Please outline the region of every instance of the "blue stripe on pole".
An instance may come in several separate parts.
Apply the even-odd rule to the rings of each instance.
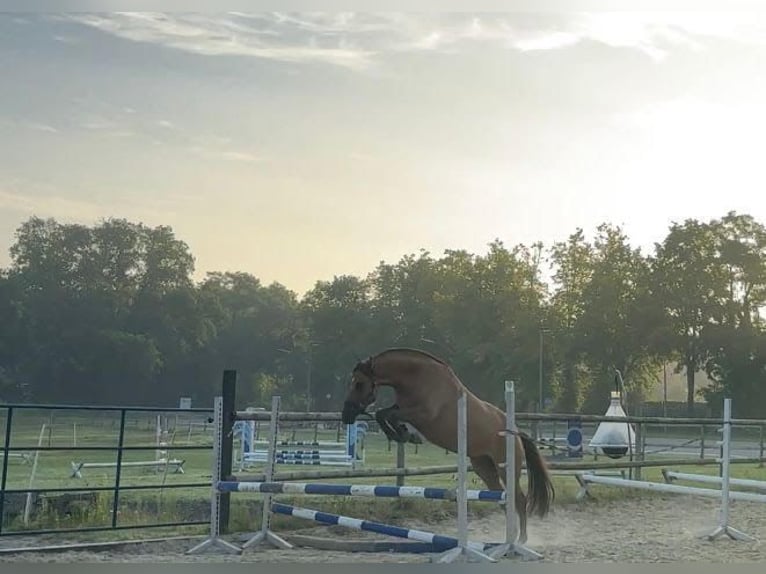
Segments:
[[[505,491],[478,490],[478,500],[483,501],[501,501],[505,499]]]
[[[374,491],[374,496],[379,497],[400,497],[400,488],[396,486],[375,486]]]
[[[352,486],[346,485],[321,484],[307,484],[305,488],[306,494],[315,494],[338,495],[350,495]]]

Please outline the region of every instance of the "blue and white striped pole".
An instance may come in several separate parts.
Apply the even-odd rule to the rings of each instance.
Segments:
[[[414,498],[449,500],[456,500],[456,491],[444,488],[404,486],[348,485],[321,483],[263,482],[235,482],[231,481],[219,482],[217,487],[220,492],[252,492],[277,494],[346,496],[369,497]],[[466,499],[473,501],[486,501],[497,502],[505,500],[505,491],[477,490],[466,490]]]
[[[433,544],[435,550],[439,552],[455,548],[458,544],[458,539],[424,531],[395,526],[318,511],[279,503],[275,503],[270,506],[273,513],[280,514],[310,520],[330,525],[336,525],[366,531]],[[481,552],[493,546],[492,544],[469,541],[467,547]]]

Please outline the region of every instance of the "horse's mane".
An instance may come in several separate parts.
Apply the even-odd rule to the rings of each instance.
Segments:
[[[398,347],[396,348],[391,348],[387,349],[376,355],[373,359],[378,358],[384,355],[391,353],[408,353],[421,355],[431,359],[432,360],[449,368],[449,365],[443,360],[426,351],[420,349],[404,347]]]
[[[449,369],[451,368],[445,361],[424,350],[406,347],[397,347],[387,349],[375,355],[371,356],[364,360],[358,361],[353,370],[358,371],[368,376],[372,376],[372,365],[375,360],[383,356],[393,353],[413,354],[425,357]]]

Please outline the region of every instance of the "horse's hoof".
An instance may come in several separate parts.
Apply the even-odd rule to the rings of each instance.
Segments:
[[[420,436],[414,434],[410,434],[407,441],[413,444],[422,444],[423,442]]]

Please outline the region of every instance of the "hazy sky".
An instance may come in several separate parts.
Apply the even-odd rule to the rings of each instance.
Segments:
[[[482,252],[495,237],[508,244],[561,241],[579,226],[590,233],[602,220],[622,224],[636,244],[649,247],[663,237],[671,220],[716,217],[733,208],[766,221],[766,170],[762,167],[766,112],[766,18],[757,13],[705,14],[655,14],[453,14],[449,15],[379,14],[158,14],[0,15],[0,266],[7,266],[14,230],[32,214],[89,224],[108,216],[171,226],[196,256],[197,277],[211,270],[249,271],[265,282],[279,281],[302,294],[317,280],[344,273],[367,274],[377,263],[425,248],[438,255],[447,247]]]

